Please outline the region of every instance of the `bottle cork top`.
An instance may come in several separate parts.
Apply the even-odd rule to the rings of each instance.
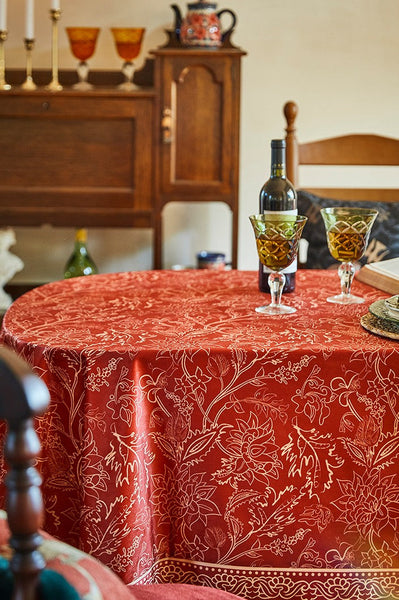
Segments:
[[[271,147],[274,148],[284,148],[286,147],[286,143],[284,139],[272,139],[271,142]]]
[[[75,237],[76,242],[85,243],[87,242],[87,229],[83,228],[80,228],[76,230]]]

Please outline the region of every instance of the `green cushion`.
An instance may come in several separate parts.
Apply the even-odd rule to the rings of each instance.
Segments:
[[[77,592],[67,581],[63,576],[56,572],[49,569],[45,569],[40,573],[39,586],[39,592],[41,600],[54,600],[55,597],[58,600],[82,600]],[[8,561],[0,556],[0,599],[7,600],[12,598],[13,584],[13,576]]]

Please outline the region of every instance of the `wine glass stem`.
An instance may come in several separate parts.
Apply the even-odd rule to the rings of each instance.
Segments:
[[[270,288],[271,296],[271,306],[279,306],[281,303],[281,299],[283,288],[285,284],[286,277],[285,277],[284,273],[278,272],[270,272],[268,279],[268,283]]]
[[[131,61],[125,61],[122,67],[122,71],[125,77],[125,82],[128,84],[132,84],[134,71],[134,63]]]
[[[355,266],[350,262],[345,262],[340,265],[338,269],[338,274],[340,278],[341,284],[341,291],[343,296],[349,296],[351,292],[351,288],[355,272]]]
[[[87,83],[89,68],[88,63],[85,61],[80,61],[77,68],[78,75],[80,83]]]

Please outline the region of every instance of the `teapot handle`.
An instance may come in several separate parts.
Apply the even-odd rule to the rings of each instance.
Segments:
[[[236,14],[231,10],[229,9],[222,9],[216,13],[219,19],[223,13],[228,13],[230,14],[232,18],[232,22],[230,26],[227,30],[223,31],[222,32],[222,42],[226,36],[233,31],[234,28],[236,24],[237,20]]]

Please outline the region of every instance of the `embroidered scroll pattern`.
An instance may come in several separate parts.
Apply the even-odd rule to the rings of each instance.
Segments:
[[[299,311],[294,318],[271,320],[252,312],[259,300],[252,273],[222,273],[211,279],[208,273],[155,273],[109,275],[106,288],[101,287],[102,275],[79,282],[53,284],[31,295],[31,303],[16,303],[10,312],[10,331],[5,318],[4,340],[23,355],[48,384],[52,397],[50,409],[37,423],[44,453],[41,460],[48,532],[82,548],[106,563],[128,583],[141,580],[199,581],[252,598],[317,598],[314,590],[320,588],[320,597],[336,600],[339,588],[347,598],[362,598],[368,580],[371,598],[396,598],[399,578],[399,380],[397,343],[367,334],[359,326],[360,307],[349,307],[337,314],[323,300],[336,285],[336,273],[299,273],[299,285],[307,286],[308,294],[291,297]],[[370,302],[376,298],[376,289],[363,287]],[[29,343],[22,341],[30,321]],[[84,291],[86,304],[79,302]]]

